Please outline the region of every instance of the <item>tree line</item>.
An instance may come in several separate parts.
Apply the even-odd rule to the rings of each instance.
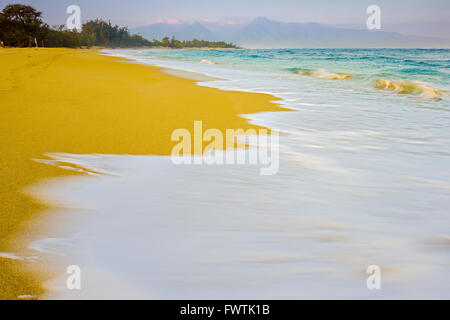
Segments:
[[[216,42],[201,40],[196,39],[188,41],[182,41],[176,40],[173,36],[170,40],[169,37],[164,37],[161,41],[155,40],[155,38],[152,42],[152,46],[159,47],[164,47],[177,49],[188,48],[233,48],[235,49],[239,47],[231,43],[227,43],[222,41]]]
[[[75,29],[70,31],[63,25],[51,27],[43,21],[41,12],[30,6],[19,4],[9,4],[0,13],[0,43],[2,46],[15,47],[30,47],[34,46],[45,47],[66,47],[70,48],[89,47],[97,46],[114,48],[135,47],[153,47],[182,48],[237,48],[234,44],[222,42],[213,42],[195,39],[191,41],[180,41],[173,38],[164,37],[161,41],[156,40],[150,41],[139,35],[131,34],[127,27],[113,26],[110,21],[105,21],[101,19],[90,20],[83,24],[80,33]]]

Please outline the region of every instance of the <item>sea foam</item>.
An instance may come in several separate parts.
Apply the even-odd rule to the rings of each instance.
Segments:
[[[209,60],[205,59],[204,59],[199,62],[202,64],[218,64],[215,62],[213,62]]]

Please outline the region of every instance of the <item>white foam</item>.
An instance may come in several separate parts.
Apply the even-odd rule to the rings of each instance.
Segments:
[[[33,295],[19,295],[18,298],[21,299],[33,299],[38,297],[34,295]]]
[[[12,253],[4,252],[0,252],[0,258],[10,259],[14,260],[29,261],[33,261],[39,258],[36,256],[22,256]]]
[[[371,292],[365,288],[363,271],[369,264],[378,264],[393,269],[383,277],[385,285],[394,289],[381,292],[379,297],[414,297],[414,291],[403,290],[413,284],[438,296],[444,294],[435,281],[425,282],[424,274],[437,275],[436,268],[440,259],[411,244],[408,234],[420,239],[414,225],[389,223],[392,217],[383,218],[363,211],[354,201],[346,202],[346,197],[353,192],[356,198],[364,199],[365,190],[352,187],[355,183],[364,187],[361,176],[351,176],[338,170],[323,171],[323,164],[316,158],[309,161],[309,165],[290,164],[288,156],[281,156],[288,161],[281,164],[283,169],[279,177],[262,177],[254,166],[173,166],[169,157],[96,155],[92,156],[73,155],[73,161],[97,169],[107,167],[115,174],[98,179],[83,177],[61,179],[61,183],[45,186],[47,194],[55,194],[70,201],[83,203],[92,207],[87,220],[71,239],[49,238],[34,244],[31,248],[61,256],[69,264],[80,265],[83,276],[83,289],[79,292],[68,291],[65,287],[65,270],[61,269],[61,276],[48,284],[53,293],[49,298],[116,298],[161,299],[294,298],[372,297]],[[65,154],[64,159],[69,162],[71,155]],[[328,211],[327,204],[335,204]],[[321,191],[321,187],[334,192]]]
[[[213,65],[218,63],[216,63],[206,59],[204,59],[199,62],[202,64],[206,64]]]

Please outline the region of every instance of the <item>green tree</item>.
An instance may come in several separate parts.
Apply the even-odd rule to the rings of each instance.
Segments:
[[[176,49],[187,48],[201,48],[205,47],[214,48],[236,48],[236,46],[230,43],[220,42],[212,42],[195,39],[191,41],[180,41],[174,38],[165,37],[160,41],[156,40],[150,41],[139,35],[131,35],[126,27],[113,26],[110,21],[106,21],[99,19],[89,21],[83,24],[81,33],[74,30],[69,30],[63,25],[50,27],[41,20],[42,13],[30,6],[19,4],[11,4],[6,6],[0,14],[0,39],[7,46],[18,47],[31,46],[36,38],[38,45],[43,44],[48,47],[67,47],[74,48],[88,46],[86,47],[98,46],[115,48],[118,47],[164,47]]]
[[[161,42],[163,43],[161,44],[165,47],[169,47],[170,46],[170,42],[168,37],[164,37]]]
[[[40,34],[41,27],[43,26],[43,22],[41,18],[42,13],[30,6],[19,4],[10,4],[5,7],[2,12],[2,27],[6,44],[13,46],[17,46],[22,47],[27,45],[31,46],[34,41]]]

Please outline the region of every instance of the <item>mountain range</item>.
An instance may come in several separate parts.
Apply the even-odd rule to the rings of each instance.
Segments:
[[[347,48],[351,47],[370,48],[390,47],[401,48],[450,48],[450,39],[405,35],[393,32],[375,31],[342,28],[316,23],[288,23],[271,20],[260,16],[247,24],[231,25],[204,25],[199,22],[174,24],[164,23],[158,23],[132,29],[132,33],[137,33],[150,40],[155,39],[159,40],[165,36],[174,37],[179,40],[188,40],[197,39],[202,40],[231,42],[246,48],[312,48],[316,47],[325,48]]]

